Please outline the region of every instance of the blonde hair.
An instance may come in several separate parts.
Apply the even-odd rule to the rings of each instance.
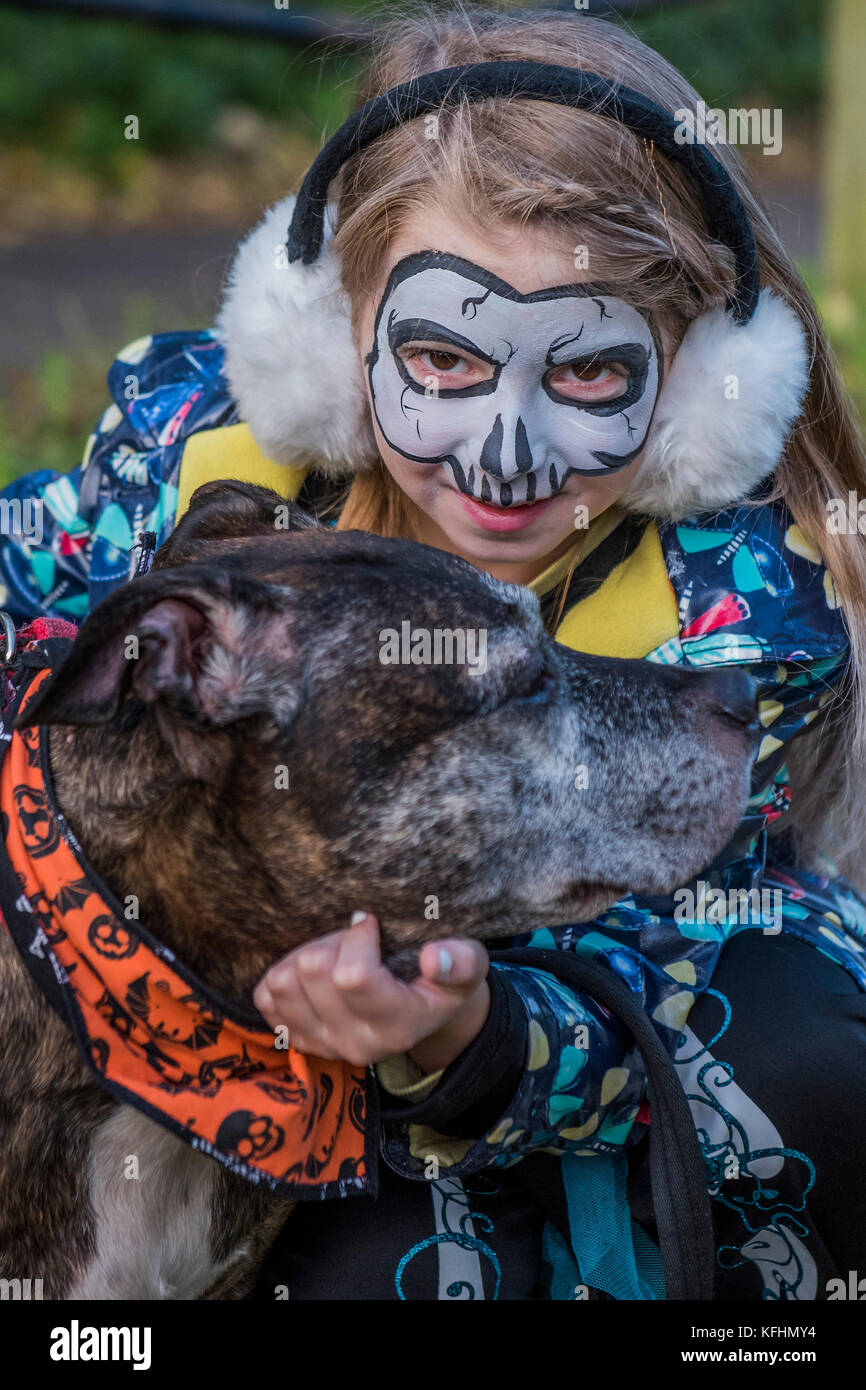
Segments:
[[[541,229],[569,248],[586,245],[596,280],[616,282],[639,307],[654,311],[677,343],[689,321],[724,297],[733,285],[731,252],[710,239],[697,190],[688,177],[638,136],[609,118],[544,102],[492,99],[441,110],[433,140],[420,119],[385,135],[345,165],[340,177],[335,242],[353,312],[380,289],[387,249],[407,221],[431,208],[485,230],[495,242],[497,223]],[[827,501],[866,487],[866,461],[846,394],[813,301],[753,189],[736,149],[721,145],[713,151],[730,172],[753,223],[763,281],[792,305],[804,325],[812,361],[809,393],[776,472],[773,499],[784,499],[801,529],[824,555],[848,621],[853,659],[845,689],[822,712],[821,726],[792,748],[789,763],[794,789],[792,813],[784,822],[796,832],[804,861],[830,849],[854,877],[852,857],[866,843],[864,654],[866,650],[866,539],[827,532]],[[391,22],[382,34],[359,99],[364,100],[424,72],[475,61],[528,59],[584,68],[632,87],[668,110],[696,109],[698,94],[668,62],[625,30],[606,21],[559,12],[416,8]],[[392,535],[414,535],[414,507],[380,462],[355,478],[337,525]]]

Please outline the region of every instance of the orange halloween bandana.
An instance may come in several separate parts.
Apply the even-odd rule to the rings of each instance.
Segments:
[[[225,1005],[135,920],[129,920],[87,863],[53,798],[44,729],[10,730],[17,699],[4,718],[0,798],[7,863],[0,863],[0,895],[8,928],[32,976],[70,1027],[102,1086],[238,1174],[294,1198],[336,1196],[375,1190],[375,1165],[368,1119],[367,1077],[364,1069],[278,1049],[276,1035],[252,1012],[246,1021],[228,1015]],[[20,704],[21,709],[51,672],[39,670]]]

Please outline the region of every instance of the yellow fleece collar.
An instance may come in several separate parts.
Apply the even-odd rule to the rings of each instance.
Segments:
[[[640,542],[630,555],[611,572],[598,589],[567,609],[555,633],[556,640],[573,649],[597,655],[641,659],[668,640],[679,636],[678,608],[676,596],[670,581],[656,525],[649,522]]]
[[[613,506],[595,518],[586,530],[576,532],[573,543],[565,553],[554,561],[533,580],[527,586],[540,598],[547,594],[565,578],[576,552],[580,555],[578,564],[583,562],[611,533],[623,518],[623,513]]]
[[[239,424],[193,433],[187,440],[182,457],[178,487],[177,521],[185,514],[191,497],[196,488],[207,482],[232,479],[267,487],[294,501],[298,494],[310,465],[290,466],[276,463],[263,455],[246,424]]]

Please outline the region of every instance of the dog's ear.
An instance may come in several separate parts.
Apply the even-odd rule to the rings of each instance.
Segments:
[[[203,484],[194,491],[187,510],[170,536],[155,554],[153,570],[194,562],[202,557],[210,547],[223,542],[222,549],[230,549],[232,542],[240,542],[254,535],[272,536],[288,531],[327,530],[294,502],[265,487],[234,480],[221,480]]]
[[[185,567],[133,581],[101,603],[84,624],[64,662],[20,715],[15,725],[46,724],[88,725],[106,723],[117,715],[123,702],[130,699],[154,706],[161,731],[171,742],[182,727],[192,734],[212,733],[252,714],[263,713],[282,724],[290,721],[300,704],[301,673],[291,634],[295,598],[289,591],[202,565]]]

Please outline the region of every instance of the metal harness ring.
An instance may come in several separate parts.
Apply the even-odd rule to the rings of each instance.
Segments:
[[[4,645],[2,659],[4,665],[10,665],[17,650],[17,637],[15,625],[9,614],[4,610],[0,610],[0,624],[2,624]]]

